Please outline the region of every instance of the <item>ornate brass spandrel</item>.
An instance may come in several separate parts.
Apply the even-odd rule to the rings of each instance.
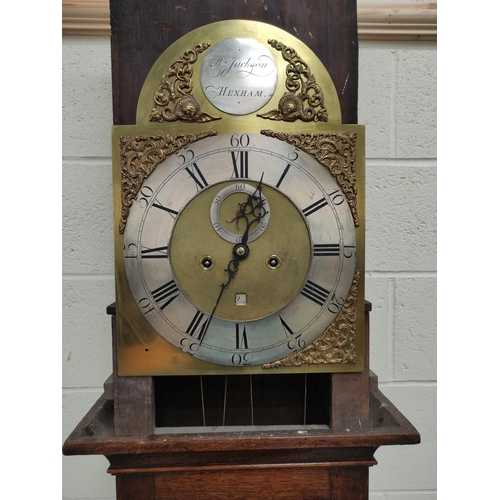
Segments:
[[[320,134],[288,133],[269,130],[261,130],[261,134],[279,139],[295,146],[305,152],[310,154],[330,172],[335,178],[337,183],[341,188],[346,197],[351,210],[355,226],[360,227],[360,220],[357,208],[356,165],[356,145],[357,133],[353,132],[341,133],[324,133]]]
[[[276,40],[268,40],[268,43],[275,49],[281,52],[284,60],[288,62],[286,69],[286,78],[285,85],[287,90],[279,101],[277,109],[261,114],[256,115],[262,118],[283,121],[294,121],[298,119],[305,122],[317,121],[328,122],[328,113],[324,103],[324,98],[323,93],[308,65],[297,53],[294,49]]]
[[[211,121],[220,119],[220,117],[214,117],[201,111],[200,106],[196,98],[191,94],[193,86],[192,80],[193,72],[193,65],[198,59],[199,54],[206,50],[210,45],[210,43],[202,43],[184,52],[184,54],[171,64],[167,71],[162,77],[161,82],[155,91],[153,99],[154,103],[149,118],[149,122],[172,122],[177,121],[199,123]]]
[[[285,358],[269,363],[263,364],[262,368],[267,369],[285,367],[297,367],[305,365],[334,364],[354,364],[356,361],[356,320],[358,289],[361,272],[357,270],[354,276],[349,293],[340,311],[329,326],[318,338],[301,350]]]
[[[145,179],[149,177],[158,165],[171,155],[187,145],[204,138],[217,135],[217,131],[206,131],[195,134],[181,134],[174,136],[167,135],[161,136],[120,136],[121,195],[121,215],[118,228],[120,234],[124,233],[127,220],[131,206]]]

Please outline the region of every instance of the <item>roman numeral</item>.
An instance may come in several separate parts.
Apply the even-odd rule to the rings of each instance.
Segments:
[[[192,337],[196,337],[201,343],[205,335],[208,324],[208,319],[203,320],[205,316],[201,311],[197,311],[197,312],[190,323],[186,332],[186,333]]]
[[[325,198],[321,198],[323,199],[317,201],[311,205],[302,210],[305,217],[307,217],[314,213],[328,204],[327,200]]]
[[[280,315],[279,317],[281,322],[287,338],[288,339],[287,346],[291,351],[296,351],[302,349],[306,346],[306,342],[301,338],[301,334],[296,335],[290,327],[286,323]]]
[[[248,151],[239,151],[237,152],[231,151],[231,155],[233,166],[233,173],[235,178],[248,178]]]
[[[291,329],[286,323],[280,315],[279,318],[284,329],[287,337],[295,335],[294,334],[294,333]]]
[[[280,178],[277,184],[276,183],[276,188],[279,188],[281,184],[288,172],[291,165],[289,164],[288,163]]]
[[[160,247],[154,248],[141,247],[141,258],[144,259],[150,259],[167,258],[169,257],[168,252],[168,246],[164,246]]]
[[[192,163],[193,170],[192,170],[188,167],[185,168],[186,171],[191,177],[194,181],[195,182],[197,191],[200,189],[203,189],[208,186],[208,183],[204,177],[196,163]]]
[[[325,303],[328,298],[330,292],[322,287],[313,282],[308,280],[304,286],[304,287],[300,293],[305,297],[319,305],[323,307]]]
[[[328,204],[327,198],[322,198],[304,209],[303,210],[303,214],[307,217],[322,208]],[[342,204],[344,202],[344,198],[338,189],[328,195],[331,200],[333,204],[337,206]]]
[[[170,304],[179,294],[179,290],[173,279],[171,281],[151,292],[153,298],[158,305],[160,305],[160,309],[162,310]],[[163,302],[163,304],[159,304]]]
[[[339,256],[340,252],[340,244],[314,244],[313,251],[313,256]]]
[[[236,327],[236,349],[248,349],[248,343],[246,329],[244,325],[243,328],[241,332],[240,331],[240,326],[237,322]]]
[[[152,206],[161,210],[165,211],[171,215],[171,217],[175,219],[177,217],[178,213],[178,211],[176,211],[167,207],[164,206],[158,201],[154,203],[153,202]]]

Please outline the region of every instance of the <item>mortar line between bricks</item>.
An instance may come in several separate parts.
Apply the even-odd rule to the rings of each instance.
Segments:
[[[72,165],[81,164],[89,164],[99,166],[104,166],[108,167],[112,160],[111,156],[98,156],[94,157],[86,156],[62,156],[62,163],[68,165],[68,166]]]
[[[69,386],[63,386],[62,389],[63,394],[82,393],[93,393],[98,392],[102,393],[103,391],[103,386],[102,384],[99,386],[77,386],[73,387]]]
[[[408,168],[437,168],[437,158],[366,158],[366,166],[369,168],[378,168],[382,167],[391,168],[399,168],[403,167]]]
[[[390,127],[389,150],[390,154],[395,157],[397,156],[397,120],[396,116],[397,82],[397,71],[398,53],[397,49],[392,51],[391,66],[391,76],[390,113],[391,118],[390,121]]]
[[[437,50],[437,41],[429,40],[359,40],[359,49],[362,50],[378,49],[387,50],[417,50],[428,51]]]
[[[115,275],[111,273],[105,274],[92,273],[84,274],[85,273],[79,274],[64,274],[63,272],[62,277],[63,280],[105,280],[114,279]]]
[[[389,388],[407,387],[405,388],[413,387],[437,387],[437,380],[401,380],[381,381],[380,379],[378,385],[380,389]]]
[[[395,279],[391,278],[389,282],[388,299],[388,307],[389,315],[388,322],[389,338],[388,355],[389,353],[388,359],[390,370],[389,369],[391,380],[394,380],[395,376],[395,368],[394,364],[395,356],[395,318],[396,286]]]
[[[435,157],[422,158],[418,157],[401,158],[391,157],[366,157],[366,163],[367,167],[390,167],[437,168],[437,158]],[[73,167],[77,165],[85,165],[105,167],[108,168],[112,160],[111,157],[100,157],[70,156],[62,158],[62,163],[69,167]]]
[[[366,277],[372,277],[379,278],[383,277],[388,278],[437,278],[437,271],[373,271],[367,270],[365,273]]]
[[[434,494],[438,491],[434,489],[415,489],[401,490],[397,489],[393,490],[374,490],[370,489],[370,493],[377,494],[387,495],[391,495],[395,494],[399,495],[428,494]],[[390,496],[386,498],[390,498]],[[411,498],[408,499],[411,500]]]

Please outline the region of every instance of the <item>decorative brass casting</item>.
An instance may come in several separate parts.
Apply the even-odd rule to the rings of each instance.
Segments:
[[[306,62],[302,59],[293,48],[287,46],[276,40],[268,40],[268,43],[277,50],[282,52],[283,59],[289,63],[286,68],[286,72],[287,76],[285,84],[288,91],[284,93],[278,104],[279,108],[263,114],[257,115],[262,118],[290,122],[299,119],[305,122],[309,122],[328,121],[328,114],[324,102],[323,92],[317,83],[315,78]]]
[[[149,122],[171,122],[178,121],[196,123],[206,122],[220,119],[220,117],[213,117],[206,113],[201,112],[200,106],[196,99],[191,93],[193,86],[192,80],[193,72],[192,64],[198,60],[198,55],[209,47],[210,43],[197,44],[193,49],[188,50],[171,65],[168,70],[163,76],[160,84],[157,88],[154,94],[154,104],[149,117]]]
[[[327,169],[335,178],[347,198],[356,228],[360,226],[360,221],[357,209],[356,166],[356,145],[357,133],[328,133],[320,134],[288,133],[269,130],[262,130],[261,133],[267,136],[276,138],[287,142],[310,154]]]
[[[180,149],[198,140],[218,134],[214,131],[208,131],[195,134],[169,136],[138,136],[134,137],[120,136],[121,189],[121,217],[119,223],[119,234],[123,234],[131,206],[145,179],[149,177],[158,165],[163,162],[166,158]]]
[[[357,270],[354,277],[349,293],[339,313],[331,324],[317,339],[300,351],[280,360],[262,365],[265,369],[296,366],[319,364],[354,364],[356,360],[356,354],[355,350],[356,342],[356,309],[360,271]]]

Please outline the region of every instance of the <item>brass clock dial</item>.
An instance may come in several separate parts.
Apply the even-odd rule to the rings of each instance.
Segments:
[[[202,26],[178,39],[162,53],[150,70],[138,99],[136,123],[113,128],[113,161],[115,216],[116,331],[119,374],[124,376],[325,372],[362,371],[364,363],[364,126],[343,124],[337,91],[325,67],[305,44],[286,32],[268,24],[244,20],[230,20]]]
[[[356,267],[356,238],[354,222],[347,198],[330,173],[310,156],[286,142],[256,134],[228,134],[199,140],[163,161],[144,182],[131,207],[124,235],[124,263],[128,286],[143,316],[160,335],[177,348],[197,358],[220,365],[235,366],[259,365],[285,357],[299,350],[319,336],[332,322],[348,295]]]

